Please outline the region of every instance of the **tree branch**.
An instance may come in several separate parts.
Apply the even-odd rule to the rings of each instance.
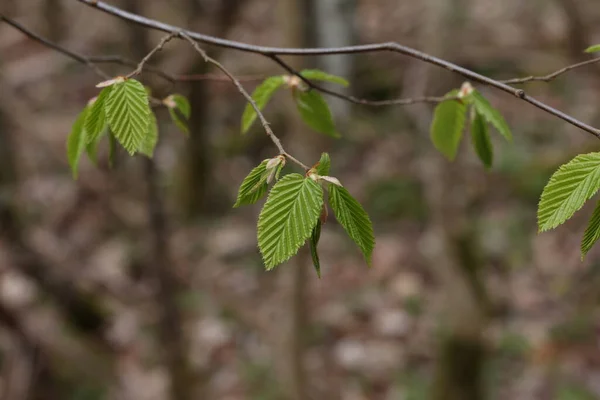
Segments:
[[[274,60],[274,56],[297,56],[320,55],[349,54],[380,52],[389,51],[402,54],[446,69],[459,74],[475,82],[493,87],[515,96],[550,114],[555,116],[595,136],[600,139],[600,130],[589,125],[545,104],[526,94],[524,90],[512,87],[507,84],[459,66],[450,62],[400,44],[395,42],[391,42],[330,48],[284,48],[254,45],[220,38],[182,29],[181,28],[125,11],[119,8],[97,0],[76,0],[82,3],[127,21],[135,23],[145,27],[171,33],[183,33],[190,38],[198,42],[250,53],[259,54]]]
[[[0,14],[0,20],[5,22],[16,29],[20,31],[30,38],[42,44],[47,47],[65,55],[91,68],[95,73],[104,79],[108,79],[111,77],[99,68],[87,57],[76,52],[64,48],[34,33],[15,21]]]
[[[600,58],[596,58],[589,60],[568,66],[567,66],[547,75],[541,76],[530,76],[522,78],[517,78],[506,80],[500,81],[506,84],[520,84],[528,82],[535,81],[549,82],[553,80],[559,76],[569,71],[585,66],[593,64],[600,62]]]
[[[162,50],[165,45],[177,35],[176,33],[170,33],[162,38],[160,42],[139,62],[135,70],[130,73],[125,77],[131,78],[140,74],[144,68],[145,65],[154,54]]]
[[[266,133],[277,147],[280,153],[306,170],[311,169],[309,167],[286,152],[282,145],[280,140],[273,132],[268,122],[252,97],[244,88],[238,80],[219,62],[209,56],[203,49],[199,47],[198,43],[191,38],[186,32],[178,32],[179,36],[188,41],[203,58],[205,61],[214,65],[219,69],[231,80],[255,111]]]

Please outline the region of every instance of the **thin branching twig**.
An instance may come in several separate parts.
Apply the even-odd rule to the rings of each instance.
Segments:
[[[228,71],[221,63],[210,57],[186,32],[179,32],[179,36],[188,41],[202,57],[207,62],[214,65],[224,73],[234,84],[252,107],[256,113],[266,133],[277,147],[281,155],[283,155],[290,160],[308,171],[310,168],[287,152],[283,147],[279,138],[273,132],[268,122],[252,97],[244,88],[241,83],[237,80],[233,74]]]
[[[98,0],[76,0],[82,3],[127,21],[149,28],[166,32],[182,32],[195,41],[235,50],[257,54],[275,60],[274,56],[296,56],[350,54],[381,52],[394,52],[438,66],[461,75],[474,82],[490,86],[510,94],[595,136],[600,139],[600,129],[591,126],[526,94],[524,90],[515,88],[507,84],[480,74],[445,60],[394,42],[389,42],[361,45],[326,48],[285,48],[254,45],[216,37],[182,29],[178,27],[132,13],[126,11]]]

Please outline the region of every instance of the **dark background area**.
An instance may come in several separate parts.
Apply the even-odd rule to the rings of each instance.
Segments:
[[[304,400],[537,399],[584,400],[600,398],[600,250],[594,248],[582,263],[578,246],[595,201],[591,201],[572,220],[552,232],[536,234],[536,208],[542,189],[555,168],[580,153],[596,150],[598,139],[502,92],[477,86],[506,117],[515,137],[509,145],[494,131],[495,166],[486,172],[464,137],[457,162],[450,164],[431,146],[428,131],[433,105],[374,108],[330,100],[342,138],[335,140],[315,133],[300,123],[290,95],[282,89],[264,111],[288,151],[312,166],[324,150],[331,154],[332,172],[363,205],[372,218],[377,242],[371,270],[333,217],[324,225],[320,246],[323,278],[317,278],[306,250],[271,272],[264,271],[256,242],[256,223],[261,204],[233,210],[238,186],[252,167],[278,153],[257,123],[245,137],[239,134],[244,98],[182,40],[169,43],[149,64],[172,74],[196,75],[191,81],[172,84],[151,73],[139,78],[160,98],[177,91],[193,103],[189,138],[177,130],[164,109],[158,111],[161,138],[154,160],[118,153],[114,169],[107,168],[107,148],[102,145],[98,167],[84,159],[77,182],[71,178],[64,145],[77,114],[98,91],[94,71],[29,39],[6,24],[0,24],[0,399],[116,400],[209,399]],[[305,47],[393,41],[419,49],[497,79],[546,74],[589,57],[582,50],[600,41],[600,6],[596,0],[304,0],[112,0],[112,4],[143,15],[211,35],[262,45]],[[134,26],[71,0],[0,0],[0,12],[65,47],[87,55],[120,55],[139,62],[163,35]],[[378,54],[287,59],[297,68],[318,68],[350,79],[349,94],[374,100],[425,95],[440,96],[464,83],[461,76],[397,54]],[[593,65],[570,72],[549,83],[525,84],[527,93],[594,126],[600,126],[600,67]],[[256,55],[202,46],[253,90],[263,77],[284,73],[274,62]],[[128,74],[133,68],[117,65],[100,66],[111,74]]]

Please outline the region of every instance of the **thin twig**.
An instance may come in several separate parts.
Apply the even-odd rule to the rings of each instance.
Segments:
[[[205,61],[214,65],[224,73],[230,79],[253,108],[257,115],[266,133],[276,146],[278,149],[281,155],[283,155],[291,161],[297,164],[306,170],[310,169],[309,167],[288,153],[286,151],[283,147],[279,138],[273,132],[268,122],[252,97],[244,88],[240,82],[221,63],[211,57],[188,35],[184,32],[179,32],[179,36],[189,42]]]
[[[224,39],[182,29],[181,28],[125,11],[119,8],[97,0],[76,0],[82,3],[127,21],[135,23],[148,28],[169,32],[182,32],[195,41],[203,43],[250,53],[259,54],[272,59],[276,56],[288,55],[293,56],[352,54],[390,51],[408,56],[446,69],[459,74],[474,82],[494,87],[525,101],[544,111],[561,119],[595,136],[600,139],[600,130],[582,122],[527,95],[524,90],[515,88],[506,84],[457,65],[450,62],[400,44],[395,42],[389,42],[372,44],[326,48],[284,48],[253,45],[241,42]]]
[[[131,78],[140,74],[144,68],[145,65],[155,53],[162,50],[165,45],[171,40],[179,34],[172,32],[162,38],[160,42],[138,63],[137,68],[126,76],[127,78]]]
[[[34,33],[17,22],[0,14],[0,20],[5,22],[14,28],[20,31],[30,38],[42,44],[47,47],[65,55],[91,68],[95,73],[104,79],[108,79],[111,77],[91,62],[89,58],[79,53],[69,50],[46,39],[35,33]]]
[[[438,103],[448,99],[444,97],[421,97],[409,98],[395,99],[376,101],[358,98],[350,95],[346,95],[326,88],[317,84],[301,75],[300,71],[296,70],[276,55],[272,55],[269,57],[291,74],[298,77],[300,79],[310,88],[332,96],[338,98],[357,104],[371,106],[412,105],[410,104],[425,103]]]
[[[97,70],[104,79],[108,79],[110,76],[99,69],[92,66],[93,64],[112,63],[137,68],[126,77],[131,77],[146,72],[155,74],[173,84],[177,82],[203,81],[222,82],[228,82],[232,81],[228,77],[212,74],[174,75],[165,72],[158,68],[146,64],[156,51],[158,51],[170,40],[178,34],[171,33],[162,40],[152,52],[147,55],[140,63],[134,61],[117,55],[97,56],[86,56],[76,53],[49,41],[30,31],[25,27],[6,17],[3,17],[8,23],[30,37],[49,47]],[[276,58],[278,63],[291,73],[298,76],[303,80],[308,83],[311,88],[330,95],[341,98],[356,104],[372,106],[409,105],[419,103],[437,103],[445,99],[442,97],[424,97],[375,101],[357,98],[353,96],[348,96],[320,86],[311,82],[300,76],[298,72],[293,70],[279,58]],[[267,77],[263,75],[252,75],[239,78],[236,79],[240,82],[253,82],[263,80]]]
[[[95,64],[109,64],[107,63],[116,64],[132,67],[138,67],[138,63],[134,61],[120,56],[114,55],[109,55],[105,56],[92,56],[88,57],[89,61]],[[175,76],[165,72],[158,68],[154,67],[150,65],[144,65],[142,72],[152,73],[172,83],[176,82],[179,79]]]
[[[541,76],[530,76],[522,78],[517,78],[506,80],[499,81],[506,84],[520,84],[528,82],[535,81],[549,82],[553,80],[559,76],[569,71],[585,66],[593,64],[600,62],[600,58],[595,58],[590,60],[567,66],[547,75]]]

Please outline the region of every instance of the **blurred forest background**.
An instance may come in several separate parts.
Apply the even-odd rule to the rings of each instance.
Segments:
[[[332,156],[332,173],[361,201],[374,222],[376,245],[372,269],[367,268],[359,253],[333,218],[324,226],[320,247],[323,277],[317,280],[306,251],[271,272],[265,272],[257,249],[255,228],[260,205],[232,210],[239,184],[252,167],[277,152],[257,123],[246,137],[239,134],[244,98],[183,41],[172,42],[149,63],[171,74],[187,75],[190,80],[174,84],[148,73],[141,78],[161,98],[174,91],[190,97],[192,108],[189,139],[175,129],[165,110],[158,110],[161,138],[154,160],[119,153],[113,170],[108,168],[104,147],[98,168],[84,159],[78,181],[71,179],[64,144],[77,114],[98,91],[94,72],[0,22],[0,397],[4,400],[187,400],[196,399],[317,400],[524,399],[590,400],[600,398],[600,249],[594,249],[582,263],[578,243],[593,205],[589,204],[562,228],[536,235],[536,206],[544,184],[556,168],[579,153],[597,149],[595,138],[506,94],[479,87],[507,119],[516,139],[511,146],[496,135],[494,168],[486,172],[464,139],[457,163],[449,164],[431,146],[428,134],[432,105],[372,108],[330,100],[342,139],[322,137],[301,125],[289,94],[281,91],[264,112],[288,150],[307,163],[315,163],[323,150]],[[257,44],[304,47],[397,41],[498,79],[544,74],[587,58],[582,49],[600,41],[600,4],[594,0],[110,0],[111,5],[204,33]],[[134,26],[71,0],[0,0],[0,12],[62,46],[89,55],[120,55],[138,62],[163,35]],[[372,100],[442,94],[462,84],[461,76],[394,53],[289,59],[299,68],[318,68],[350,79],[349,93]],[[600,126],[600,66],[591,66],[568,73],[550,83],[529,83],[524,88],[533,96],[594,126]],[[209,52],[253,89],[263,77],[284,72],[265,57],[209,47]],[[112,74],[126,74],[134,68],[102,64]]]

